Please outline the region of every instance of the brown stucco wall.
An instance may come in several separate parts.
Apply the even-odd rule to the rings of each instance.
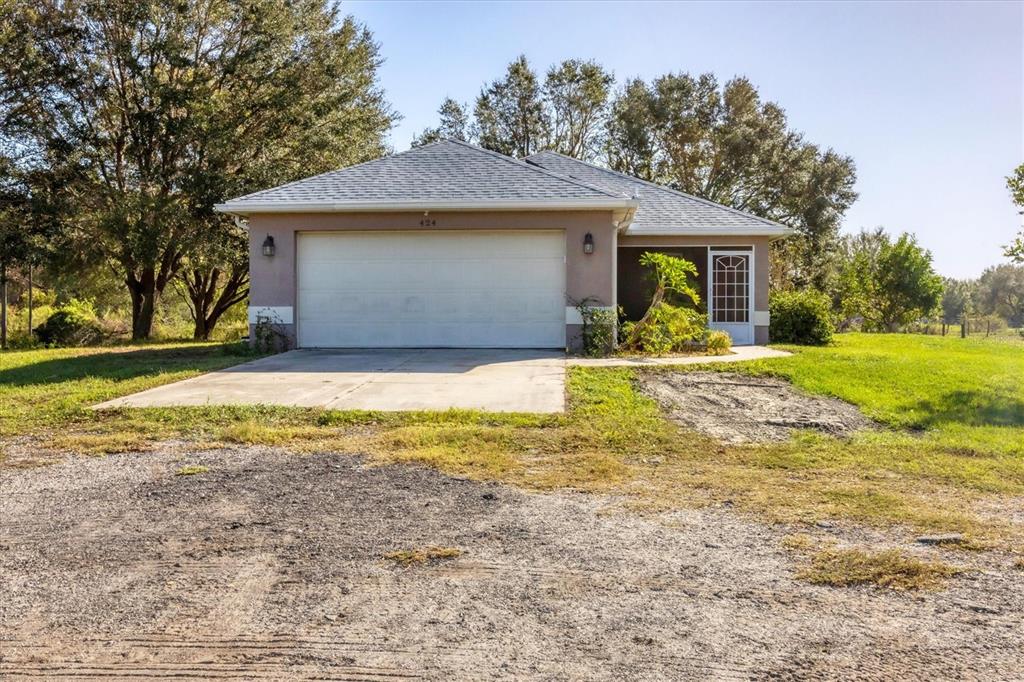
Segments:
[[[618,237],[619,247],[648,247],[669,250],[673,247],[701,247],[752,246],[754,251],[754,294],[755,322],[759,313],[766,317],[768,313],[770,278],[770,237],[736,236],[647,236],[626,234]],[[769,343],[768,325],[754,324],[755,343],[760,344]],[[697,264],[699,269],[706,270],[706,261]],[[620,279],[619,287],[624,286]]]
[[[296,233],[322,231],[487,230],[564,230],[566,237],[566,306],[588,297],[595,299],[595,305],[612,305],[614,296],[614,215],[610,211],[431,212],[426,218],[434,222],[427,228],[420,224],[425,217],[423,211],[411,212],[256,214],[249,217],[250,249],[250,307],[296,307]],[[271,259],[262,255],[261,245],[269,234],[275,240],[276,254]],[[586,256],[582,250],[584,235],[590,231],[595,241],[594,253]],[[574,325],[567,324],[566,340],[571,343],[578,333]],[[294,325],[281,325],[294,344]]]

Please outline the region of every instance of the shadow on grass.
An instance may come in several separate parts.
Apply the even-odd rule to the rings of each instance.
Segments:
[[[946,393],[933,400],[922,400],[910,408],[923,414],[914,426],[924,428],[953,423],[971,426],[1024,426],[1024,401],[1013,396],[1001,395],[995,391],[959,390]]]
[[[119,381],[171,372],[194,369],[199,370],[224,366],[226,358],[233,357],[242,362],[259,357],[237,342],[213,345],[179,346],[168,348],[121,348],[71,357],[55,358],[0,371],[0,385],[15,387],[46,385],[87,378],[98,378]]]

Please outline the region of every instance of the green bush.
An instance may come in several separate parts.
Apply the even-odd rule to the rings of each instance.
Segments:
[[[628,322],[623,325],[623,336],[628,340],[627,349],[655,355],[684,351],[689,349],[704,338],[707,324],[706,316],[691,308],[676,306],[661,302],[649,309],[642,324],[638,323]]]
[[[68,303],[56,308],[43,324],[36,327],[34,331],[40,342],[52,346],[84,346],[99,343],[103,338],[103,332],[91,302],[73,299]]]
[[[724,355],[730,352],[731,346],[731,338],[728,333],[718,330],[708,332],[705,344],[708,355]]]
[[[778,292],[773,294],[770,301],[770,337],[773,342],[812,345],[822,345],[830,343],[835,330],[831,315],[831,304],[828,296],[813,290]]]
[[[608,355],[614,350],[618,317],[616,311],[591,305],[593,299],[585,299],[576,305],[582,319],[582,353],[589,357],[600,357]]]

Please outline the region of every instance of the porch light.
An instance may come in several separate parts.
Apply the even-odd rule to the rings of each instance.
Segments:
[[[588,255],[594,253],[594,239],[592,234],[588,232],[585,236],[583,242],[583,252]]]
[[[275,245],[273,237],[268,234],[266,238],[262,244],[262,252],[264,256],[269,257],[273,257],[275,254]]]

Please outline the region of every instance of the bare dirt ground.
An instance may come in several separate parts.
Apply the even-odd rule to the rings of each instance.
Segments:
[[[874,424],[854,406],[840,400],[804,394],[793,388],[791,384],[781,379],[715,372],[654,372],[640,374],[640,389],[659,402],[669,418],[678,423],[726,442],[743,443],[787,440],[795,429],[814,429],[840,438],[862,429],[871,428]]]
[[[323,680],[476,679],[1024,679],[1024,571],[1013,571],[1006,556],[924,548],[912,550],[972,569],[940,592],[894,593],[868,588],[818,588],[792,579],[800,558],[781,548],[780,540],[793,529],[765,526],[724,507],[641,517],[623,512],[614,499],[570,494],[531,494],[499,485],[454,479],[428,469],[405,466],[368,467],[356,456],[340,454],[295,455],[257,447],[198,452],[181,442],[151,453],[69,458],[47,467],[0,469],[0,677],[13,680],[32,678],[318,679]],[[381,557],[393,551],[430,546],[459,548],[460,556],[405,568]],[[811,531],[856,543],[887,540],[841,526]],[[175,475],[185,465],[205,465],[207,473]]]

